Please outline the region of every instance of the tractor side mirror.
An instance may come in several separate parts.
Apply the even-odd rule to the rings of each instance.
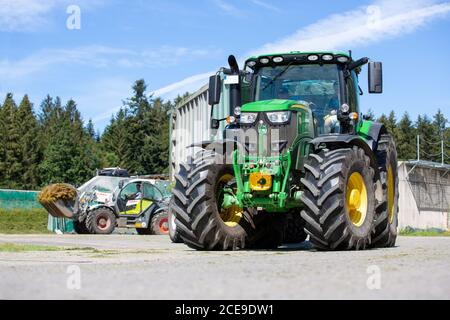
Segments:
[[[382,72],[382,63],[380,62],[369,62],[368,71],[369,93],[382,93],[383,89]]]
[[[219,103],[220,102],[221,88],[221,80],[219,75],[214,75],[216,76],[211,76],[209,80],[208,101],[209,105],[213,106]]]
[[[217,119],[211,119],[211,124],[210,122],[211,129],[218,129],[220,126],[220,121]]]
[[[122,189],[124,185],[125,181],[124,180],[120,180],[118,184],[119,189]]]

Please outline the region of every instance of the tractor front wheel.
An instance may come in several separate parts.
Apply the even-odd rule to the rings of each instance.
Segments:
[[[176,225],[185,244],[198,250],[234,250],[246,248],[274,248],[281,244],[283,231],[282,224],[277,222],[275,215],[264,212],[258,212],[253,209],[241,208],[232,201],[233,197],[236,193],[236,183],[232,166],[223,163],[223,157],[215,152],[205,150],[198,153],[192,163],[182,163],[179,172],[175,175],[176,183],[173,193],[175,198],[171,205],[171,209],[176,215]]]
[[[304,167],[306,172],[305,177],[301,179],[304,188],[304,192],[301,197],[305,207],[302,216],[306,222],[305,231],[309,234],[311,243],[319,250],[338,250],[365,249],[369,246],[374,225],[375,198],[374,187],[374,171],[370,164],[370,159],[360,147],[349,148],[332,150],[324,150],[309,155]]]

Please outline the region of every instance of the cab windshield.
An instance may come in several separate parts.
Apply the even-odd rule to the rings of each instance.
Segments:
[[[262,67],[256,73],[256,82],[255,101],[278,99],[282,99],[300,101],[306,101],[310,106],[320,133],[328,133],[333,132],[338,128],[324,127],[326,119],[335,116],[341,103],[341,94],[339,80],[339,70],[337,65],[333,64],[310,64],[308,65],[289,65],[270,67]]]

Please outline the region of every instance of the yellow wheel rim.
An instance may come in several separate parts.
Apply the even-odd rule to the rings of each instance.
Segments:
[[[387,184],[388,204],[387,202],[388,208],[388,212],[389,222],[391,223],[393,222],[394,214],[394,193],[395,195],[394,177],[393,170],[391,165],[389,165],[387,173]]]
[[[234,206],[234,205],[226,209],[222,209],[220,214],[221,218],[227,226],[232,227],[234,227],[238,225],[242,217],[243,209],[238,206]]]
[[[368,202],[367,191],[365,183],[363,178],[361,174],[357,172],[352,173],[347,182],[346,193],[346,207],[351,221],[356,227],[360,227],[364,223],[367,213]]]
[[[238,206],[234,205],[227,208],[219,208],[220,213],[219,214],[221,218],[225,224],[226,225],[230,227],[236,227],[239,223],[241,219],[243,216],[243,209]],[[222,185],[227,183],[235,177],[230,174],[224,174],[219,180],[219,185]]]

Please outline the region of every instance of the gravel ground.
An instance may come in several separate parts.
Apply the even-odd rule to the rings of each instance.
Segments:
[[[450,299],[450,238],[438,237],[400,237],[395,248],[353,252],[318,252],[311,249],[308,242],[301,244],[269,251],[211,252],[196,252],[181,244],[172,244],[167,236],[144,236],[122,235],[100,236],[58,235],[0,235],[0,243],[8,243],[59,246],[70,248],[70,250],[52,251],[0,252],[0,299],[414,299]]]

